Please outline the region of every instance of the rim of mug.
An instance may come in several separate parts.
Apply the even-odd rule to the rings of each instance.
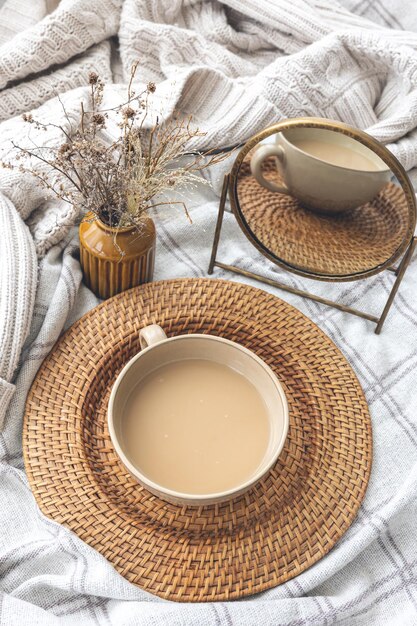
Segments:
[[[250,488],[271,469],[281,453],[288,435],[289,425],[289,410],[286,395],[280,381],[271,368],[259,357],[249,349],[231,340],[214,335],[198,333],[191,333],[167,338],[141,349],[138,353],[128,361],[118,375],[112,387],[107,410],[107,421],[111,440],[117,454],[131,474],[140,481],[154,490],[174,499],[187,501],[191,504],[197,500],[202,504],[206,501],[222,500],[231,499]],[[139,470],[129,459],[125,453],[115,431],[113,410],[117,391],[127,371],[146,353],[167,342],[173,342],[187,340],[197,338],[224,343],[231,345],[251,358],[267,373],[273,382],[280,397],[283,411],[283,427],[280,439],[269,460],[265,462],[261,461],[260,467],[252,477],[236,486],[221,492],[213,492],[206,494],[190,493],[173,490],[153,481]]]
[[[295,130],[300,130],[298,129],[291,129],[291,128],[279,132],[277,134],[281,135],[282,139],[286,142],[293,148],[297,151],[304,155],[306,155],[310,158],[321,163],[323,163],[330,167],[335,168],[339,170],[344,170],[348,172],[356,172],[368,174],[385,173],[391,170],[383,160],[377,154],[376,156],[386,165],[386,169],[374,170],[368,170],[351,168],[338,165],[329,162],[325,160],[315,156],[305,151],[300,148],[286,137],[286,133]],[[337,133],[337,131],[332,131],[327,129],[319,128],[314,128],[313,130],[317,130],[332,133],[334,132],[340,135],[342,133]],[[348,137],[349,141],[351,138],[354,143],[356,141],[352,138]],[[310,130],[312,129],[303,129],[301,130]],[[376,154],[374,153],[370,150],[371,154]],[[364,144],[359,144],[362,146]]]

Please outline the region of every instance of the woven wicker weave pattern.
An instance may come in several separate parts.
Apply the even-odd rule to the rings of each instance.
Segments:
[[[23,437],[26,468],[32,489],[43,513],[68,527],[102,553],[126,579],[164,598],[186,601],[204,601],[237,598],[268,589],[302,572],[331,549],[352,522],[366,490],[371,464],[371,430],[367,405],[357,379],[339,350],[316,326],[293,307],[260,290],[227,281],[187,279],[156,283],[133,289],[103,303],[71,327],[44,362],[33,385],[27,403]],[[137,484],[120,463],[112,447],[106,426],[106,408],[111,386],[122,366],[139,350],[138,330],[148,323],[160,323],[169,336],[181,333],[200,332],[220,335],[249,347],[272,367],[284,384],[290,407],[290,429],[285,448],[273,470],[249,492],[232,502],[196,509],[164,503]]]
[[[398,250],[407,234],[409,225],[409,207],[404,191],[398,184],[388,183],[372,202],[351,211],[335,216],[320,215],[302,207],[297,200],[287,195],[272,192],[260,185],[250,173],[251,152],[242,164],[237,187],[240,208],[248,227],[259,241],[276,257],[291,266],[305,271],[323,275],[346,276],[376,268],[385,262]],[[264,177],[280,182],[273,157],[264,161]]]

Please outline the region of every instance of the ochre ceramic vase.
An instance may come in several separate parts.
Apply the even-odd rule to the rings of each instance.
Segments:
[[[101,299],[106,299],[130,288],[152,280],[154,267],[156,235],[154,221],[150,218],[144,218],[143,227],[139,232],[136,227],[111,228],[89,213],[81,223],[79,228],[80,250],[80,260],[83,272],[85,284]]]

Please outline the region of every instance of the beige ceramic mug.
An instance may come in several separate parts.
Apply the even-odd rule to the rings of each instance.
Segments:
[[[118,376],[112,389],[108,407],[108,424],[110,436],[116,452],[131,475],[144,487],[161,498],[174,503],[198,506],[211,504],[227,500],[243,493],[258,481],[275,463],[285,443],[289,424],[288,406],[284,391],[274,372],[256,355],[241,345],[220,337],[202,334],[189,334],[168,338],[162,328],[157,325],[151,325],[140,330],[140,342],[142,350],[128,362]],[[185,359],[207,359],[230,367],[247,378],[255,387],[263,399],[267,409],[269,424],[269,440],[264,456],[258,468],[249,479],[226,491],[201,495],[197,493],[183,493],[175,491],[153,481],[131,462],[122,444],[121,421],[128,397],[133,388],[147,375],[167,363],[181,361]]]
[[[259,145],[251,160],[251,172],[258,182],[267,189],[294,197],[308,208],[317,212],[329,214],[337,214],[363,205],[371,201],[391,179],[391,171],[381,158],[360,142],[342,133],[330,130],[313,128],[293,128],[276,134],[275,143]],[[263,161],[272,156],[276,157],[276,165],[283,183],[279,184],[263,176]],[[311,154],[297,146],[298,141],[301,145],[307,142],[318,142],[324,144],[328,155],[325,160]],[[340,154],[340,150],[347,150],[352,166],[345,167],[331,163],[332,151]],[[355,168],[355,153],[361,162],[361,167]],[[364,158],[369,164],[369,169],[363,169]]]

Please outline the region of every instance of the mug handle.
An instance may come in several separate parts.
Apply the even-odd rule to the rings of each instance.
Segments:
[[[150,346],[161,342],[167,339],[167,336],[163,329],[157,324],[152,324],[147,326],[140,330],[139,335],[139,341],[142,350]]]
[[[292,195],[285,183],[278,185],[272,181],[265,178],[262,173],[262,164],[265,159],[271,156],[276,156],[279,164],[283,165],[284,155],[285,157],[284,149],[278,145],[270,144],[272,145],[263,145],[258,148],[251,159],[250,166],[252,174],[261,185],[272,191],[286,194],[292,196]]]

